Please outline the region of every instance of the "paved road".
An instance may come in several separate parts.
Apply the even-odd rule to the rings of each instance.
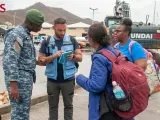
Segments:
[[[88,92],[85,91],[81,88],[75,91],[74,102],[74,120],[87,120],[88,116]],[[155,96],[154,96],[150,99],[148,108],[142,113],[135,118],[137,120],[160,120],[160,94],[159,94]],[[47,120],[48,118],[48,103],[46,102],[44,102],[37,105],[31,107],[31,111],[30,120]],[[60,106],[59,113],[59,120],[64,120],[63,117],[63,104],[62,99],[61,97],[59,108]],[[10,120],[10,114],[5,114],[7,115],[3,116],[2,120]]]
[[[88,107],[87,109],[88,103],[88,93],[81,89],[77,89],[79,90],[75,91],[74,102],[74,120],[87,120],[88,116]],[[44,103],[41,103],[32,107],[31,108],[30,120],[48,120],[48,103],[46,102],[42,102]],[[60,99],[59,112],[59,120],[63,120],[63,105],[62,98]],[[6,114],[6,115],[2,117],[2,120],[10,120],[10,114]]]
[[[142,113],[136,117],[136,120],[160,120],[160,93],[158,93],[152,96],[151,97],[149,101],[149,104],[146,110]]]

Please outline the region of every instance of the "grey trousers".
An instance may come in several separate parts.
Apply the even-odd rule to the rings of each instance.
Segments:
[[[62,82],[54,82],[50,80],[48,80],[47,83],[47,90],[48,96],[49,112],[49,120],[58,120],[58,112],[59,96],[61,91],[63,99],[64,107],[64,120],[73,120],[73,98],[74,94],[75,80],[66,81]]]

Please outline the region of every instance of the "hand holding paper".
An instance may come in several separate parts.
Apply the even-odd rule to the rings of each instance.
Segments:
[[[67,61],[69,55],[70,60],[72,58],[70,57],[74,58],[72,57],[74,56],[70,56],[74,53],[71,51],[65,51],[67,52],[63,52],[60,57],[59,62],[60,63],[62,64],[66,62],[64,61]]]

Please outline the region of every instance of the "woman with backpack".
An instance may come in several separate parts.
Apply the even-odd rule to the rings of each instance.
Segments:
[[[131,29],[132,31],[131,25],[132,27],[132,23],[131,19],[127,18],[124,18],[121,24],[118,26],[117,27],[114,34],[115,35],[114,37],[117,42],[118,40],[118,42],[115,46],[123,55],[127,57],[129,61],[134,63],[139,66],[145,71],[145,70],[147,67],[147,59],[146,54],[143,47],[137,42],[130,39]],[[133,118],[132,120],[134,120]]]
[[[96,53],[98,54],[92,54],[92,64],[90,72],[90,77],[88,78],[81,74],[76,77],[76,81],[78,85],[79,85],[87,91],[89,92],[89,120],[124,120],[121,118],[114,112],[109,111],[102,115],[100,115],[100,100],[101,93],[105,90],[107,90],[110,95],[113,96],[112,87],[111,81],[108,85],[109,78],[111,77],[112,69],[112,64],[106,57],[101,54]],[[98,24],[95,24],[91,25],[88,31],[88,39],[90,46],[96,50],[97,52],[103,49],[107,50],[116,55],[116,52],[113,47],[110,46],[110,41],[109,37],[105,28],[102,24],[96,23]]]
[[[132,23],[131,19],[127,18],[124,18],[121,24],[118,26],[117,27],[115,31],[114,37],[118,43],[114,46],[119,50],[120,50],[121,53],[129,59],[129,61],[134,63],[139,66],[143,69],[145,70],[147,66],[147,61],[145,52],[143,47],[137,42],[130,39],[131,29],[132,31],[131,25],[132,27]]]

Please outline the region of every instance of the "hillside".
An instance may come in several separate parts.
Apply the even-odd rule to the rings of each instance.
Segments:
[[[55,19],[59,17],[65,18],[67,20],[67,24],[71,24],[79,22],[83,22],[89,24],[93,23],[92,22],[92,20],[88,18],[86,18],[84,19],[69,12],[61,8],[56,8],[47,6],[42,3],[39,2],[35,4],[24,9],[14,10],[10,10],[4,13],[0,13],[0,24],[4,24],[5,22],[9,22],[13,24],[14,24],[14,16],[15,18],[15,25],[19,24],[23,22],[25,18],[25,14],[27,10],[32,9],[37,9],[43,12],[45,16],[45,21],[49,23],[53,24],[54,20]]]

